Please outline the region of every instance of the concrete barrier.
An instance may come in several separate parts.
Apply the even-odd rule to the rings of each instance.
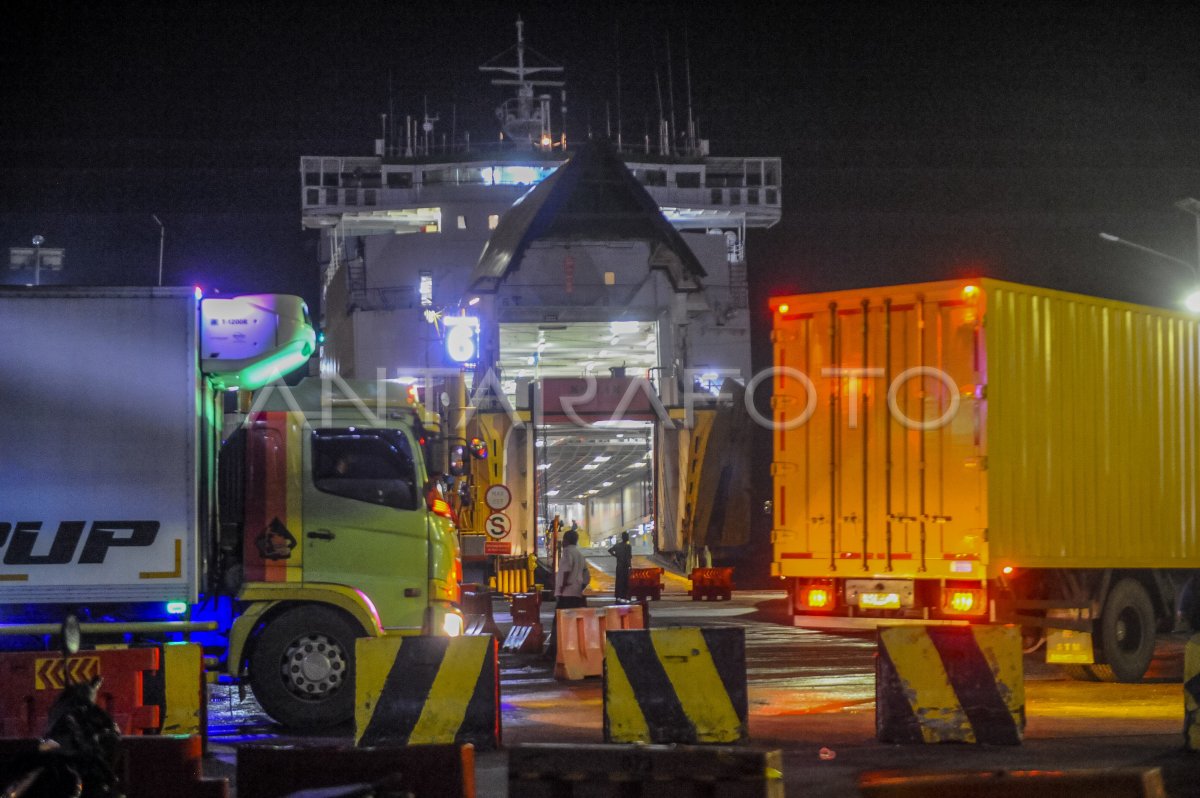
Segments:
[[[167,795],[182,798],[223,798],[230,793],[227,779],[206,779],[202,774],[203,738],[197,734],[156,735],[126,736],[121,739],[118,769],[125,798],[162,798]]]
[[[317,744],[313,745],[267,745],[249,744],[237,748],[236,775],[238,795],[256,798],[280,798],[301,790],[327,788],[348,784],[375,783],[399,774],[399,787],[393,781],[389,785],[395,792],[408,791],[421,798],[476,798],[474,748],[470,745],[427,745],[393,748],[355,748]]]
[[[501,646],[502,650],[511,651],[541,653],[544,642],[544,630],[540,618],[541,598],[539,593],[516,593],[512,595],[511,604],[512,625]]]
[[[447,744],[472,744],[483,749],[500,746],[499,670],[496,638],[489,635],[452,638],[417,637],[360,638],[356,641],[355,706],[355,744],[361,746]]]
[[[1025,722],[1025,708],[1022,653],[1019,629],[1012,626],[899,626],[879,629],[876,665],[876,731],[879,742],[900,743],[964,742],[1015,745],[1021,743]]]
[[[604,675],[604,740],[608,742],[677,743],[737,743],[748,739],[748,699],[746,675],[744,630],[739,628],[702,629],[698,628],[673,628],[669,629],[613,631],[607,634]]]
[[[461,606],[464,616],[464,635],[491,635],[502,640],[503,635],[494,619],[493,608],[493,594],[486,590],[462,590]]]
[[[1185,657],[1183,679],[1185,713],[1184,724],[1184,748],[1189,751],[1200,751],[1200,634],[1195,634],[1187,642],[1185,649]]]
[[[1123,768],[1082,771],[1057,770],[960,772],[952,773],[910,773],[895,771],[868,772],[859,777],[859,795],[865,798],[942,798],[946,796],[969,796],[973,798],[1168,798],[1160,768],[1138,769]]]
[[[207,735],[208,682],[205,677],[202,646],[194,643],[177,642],[164,644],[161,648],[161,669],[156,673],[144,673],[144,688],[145,702],[160,705],[162,719],[159,731],[164,735]]]
[[[716,798],[784,798],[781,751],[721,746],[659,746],[548,744],[524,744],[509,748],[508,767],[508,796],[524,798],[625,798],[645,796],[712,796]]]

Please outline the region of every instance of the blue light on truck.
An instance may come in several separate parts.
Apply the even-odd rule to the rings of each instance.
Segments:
[[[187,612],[188,606],[186,602],[178,601],[168,602],[166,606],[166,612],[171,615],[181,615]]]

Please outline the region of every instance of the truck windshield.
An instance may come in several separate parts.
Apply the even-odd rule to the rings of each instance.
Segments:
[[[314,486],[320,491],[355,500],[407,510],[416,510],[418,506],[417,475],[411,444],[401,430],[359,430],[345,428],[315,430],[312,434],[312,475]]]

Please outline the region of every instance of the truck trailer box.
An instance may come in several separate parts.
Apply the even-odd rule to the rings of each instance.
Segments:
[[[871,583],[893,577],[940,580],[987,580],[1023,569],[1184,569],[1200,565],[1200,341],[1196,319],[1182,313],[982,278],[773,298],[774,574],[780,577],[833,577],[846,580],[844,601],[866,610],[858,592],[897,607],[912,606],[912,595],[872,594]]]
[[[21,288],[0,288],[0,604],[171,601],[196,602],[198,587],[198,525],[206,522],[207,509],[199,472],[207,458],[201,433],[207,402],[197,362],[198,303],[192,289]]]

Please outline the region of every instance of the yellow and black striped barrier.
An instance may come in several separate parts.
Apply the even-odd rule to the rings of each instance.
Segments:
[[[748,738],[748,714],[744,630],[736,628],[706,629],[694,627],[648,630],[613,630],[606,634],[603,697],[605,742],[679,744],[743,742]]]
[[[407,637],[361,638],[356,641],[355,743],[362,746],[470,743],[481,749],[500,746],[499,674],[496,639],[491,635],[455,637]]]
[[[1195,634],[1186,643],[1183,680],[1185,707],[1184,740],[1186,751],[1200,751],[1200,634]]]
[[[1020,745],[1025,724],[1025,708],[1022,653],[1018,628],[1006,626],[899,626],[880,629],[876,673],[876,729],[879,742],[902,743],[958,742]]]
[[[165,705],[160,733],[166,735],[204,735],[207,730],[207,683],[204,672],[202,647],[194,643],[165,643],[162,648],[162,662],[165,698]]]

